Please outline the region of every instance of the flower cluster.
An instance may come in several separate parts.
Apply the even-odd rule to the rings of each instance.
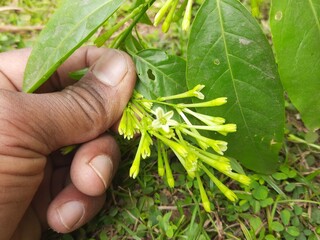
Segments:
[[[167,32],[170,27],[171,22],[180,19],[184,11],[184,14],[182,22],[182,30],[186,31],[188,30],[190,26],[193,1],[194,0],[187,0],[183,1],[183,2],[179,8],[178,7],[179,0],[167,0],[157,13],[154,19],[154,26],[156,26],[164,19],[162,26],[162,30],[163,32]]]
[[[250,185],[250,178],[244,175],[233,172],[230,163],[229,159],[223,156],[227,148],[227,142],[206,137],[200,134],[200,130],[213,131],[225,135],[236,131],[236,124],[225,123],[225,119],[220,117],[215,117],[195,112],[194,108],[210,107],[219,106],[224,104],[228,101],[224,97],[197,103],[182,103],[174,104],[169,101],[172,100],[194,97],[203,100],[204,96],[201,92],[205,85],[198,85],[186,92],[172,96],[160,97],[155,100],[146,99],[142,95],[135,91],[130,101],[125,109],[119,125],[119,133],[129,140],[135,136],[140,136],[138,148],[130,170],[130,176],[136,178],[139,172],[141,159],[145,159],[151,155],[151,145],[156,144],[157,148],[158,164],[158,173],[161,177],[166,176],[167,182],[170,187],[174,187],[175,181],[172,172],[168,155],[169,151],[173,152],[185,169],[191,178],[196,178],[199,188],[204,208],[208,213],[210,210],[210,203],[200,177],[203,171],[224,195],[232,201],[237,201],[237,196],[213,174],[214,169],[239,182],[246,185]],[[203,124],[197,125],[193,124],[190,117],[195,118]]]

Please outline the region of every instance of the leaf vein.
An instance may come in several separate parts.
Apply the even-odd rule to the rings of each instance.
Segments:
[[[217,0],[217,4],[218,14],[220,22],[221,33],[224,45],[225,52],[228,66],[230,70],[230,75],[232,82],[233,87],[235,94],[236,99],[238,103],[241,115],[242,118],[247,131],[248,131],[249,134],[248,134],[252,142],[254,142],[254,140],[252,138],[251,133],[250,133],[248,124],[244,116],[244,115],[240,101],[237,90],[235,85],[234,76],[234,75],[229,57],[229,53],[225,35],[225,31],[224,29],[222,16],[221,7],[221,0]]]

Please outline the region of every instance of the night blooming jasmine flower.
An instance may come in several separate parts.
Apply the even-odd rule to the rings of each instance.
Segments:
[[[220,117],[216,117],[196,112],[194,108],[214,107],[222,105],[227,102],[227,98],[223,97],[218,98],[204,102],[190,103],[180,103],[174,104],[167,101],[188,98],[193,98],[204,99],[205,96],[200,92],[205,86],[200,84],[185,92],[169,96],[158,97],[157,99],[146,99],[139,93],[135,91],[126,108],[125,109],[119,125],[119,132],[124,138],[131,139],[135,136],[140,136],[138,147],[129,173],[130,177],[135,178],[138,176],[142,159],[146,159],[152,155],[152,146],[156,146],[158,166],[158,173],[160,177],[165,177],[167,183],[169,187],[173,188],[175,184],[175,180],[171,169],[172,153],[186,170],[189,178],[194,179],[198,187],[202,201],[202,205],[207,212],[211,212],[211,205],[204,185],[201,178],[203,173],[207,175],[211,181],[229,200],[234,201],[238,200],[236,194],[218,179],[213,173],[217,171],[245,185],[249,185],[251,180],[248,176],[234,172],[233,173],[229,158],[223,156],[228,144],[226,141],[201,135],[201,131],[216,132],[225,135],[236,131],[236,125],[231,123],[226,123],[225,119]],[[175,113],[180,116],[179,121],[173,119]],[[194,119],[198,120],[196,124],[193,123]],[[158,107],[153,108],[154,104]]]
[[[152,127],[156,129],[160,129],[161,128],[167,133],[169,133],[170,129],[170,126],[177,126],[178,124],[178,122],[170,118],[172,118],[174,114],[174,112],[173,111],[169,111],[165,113],[161,107],[158,107],[155,111],[156,119],[152,121]]]

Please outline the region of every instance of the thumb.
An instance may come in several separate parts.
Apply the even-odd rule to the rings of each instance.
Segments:
[[[25,143],[30,142],[28,148],[43,154],[47,154],[63,146],[85,142],[91,140],[104,132],[112,126],[120,117],[124,108],[132,94],[136,77],[134,65],[131,59],[126,53],[116,50],[108,49],[96,60],[91,64],[89,59],[86,60],[92,65],[89,69],[88,73],[77,83],[66,88],[60,92],[41,94],[26,94],[22,93],[11,98],[10,103],[17,106],[23,104],[23,108],[15,111],[17,120],[11,119],[11,121],[21,125],[16,128],[23,129],[23,134],[27,133],[32,141],[24,141]]]

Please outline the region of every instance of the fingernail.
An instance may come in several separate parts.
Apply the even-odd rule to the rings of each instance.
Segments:
[[[89,164],[94,171],[101,180],[104,185],[104,186],[106,189],[109,185],[111,181],[113,173],[113,163],[109,156],[105,155],[100,155],[98,156],[97,156],[90,161]]]
[[[106,84],[111,86],[115,86],[119,84],[126,74],[128,70],[127,61],[124,55],[124,54],[117,50],[111,50],[106,54],[104,55],[97,61],[92,70],[92,72],[98,79]]]
[[[83,217],[85,213],[85,209],[83,204],[81,202],[75,201],[69,201],[71,202],[67,202],[60,206],[57,210],[61,223],[69,230],[73,229],[81,220]]]

